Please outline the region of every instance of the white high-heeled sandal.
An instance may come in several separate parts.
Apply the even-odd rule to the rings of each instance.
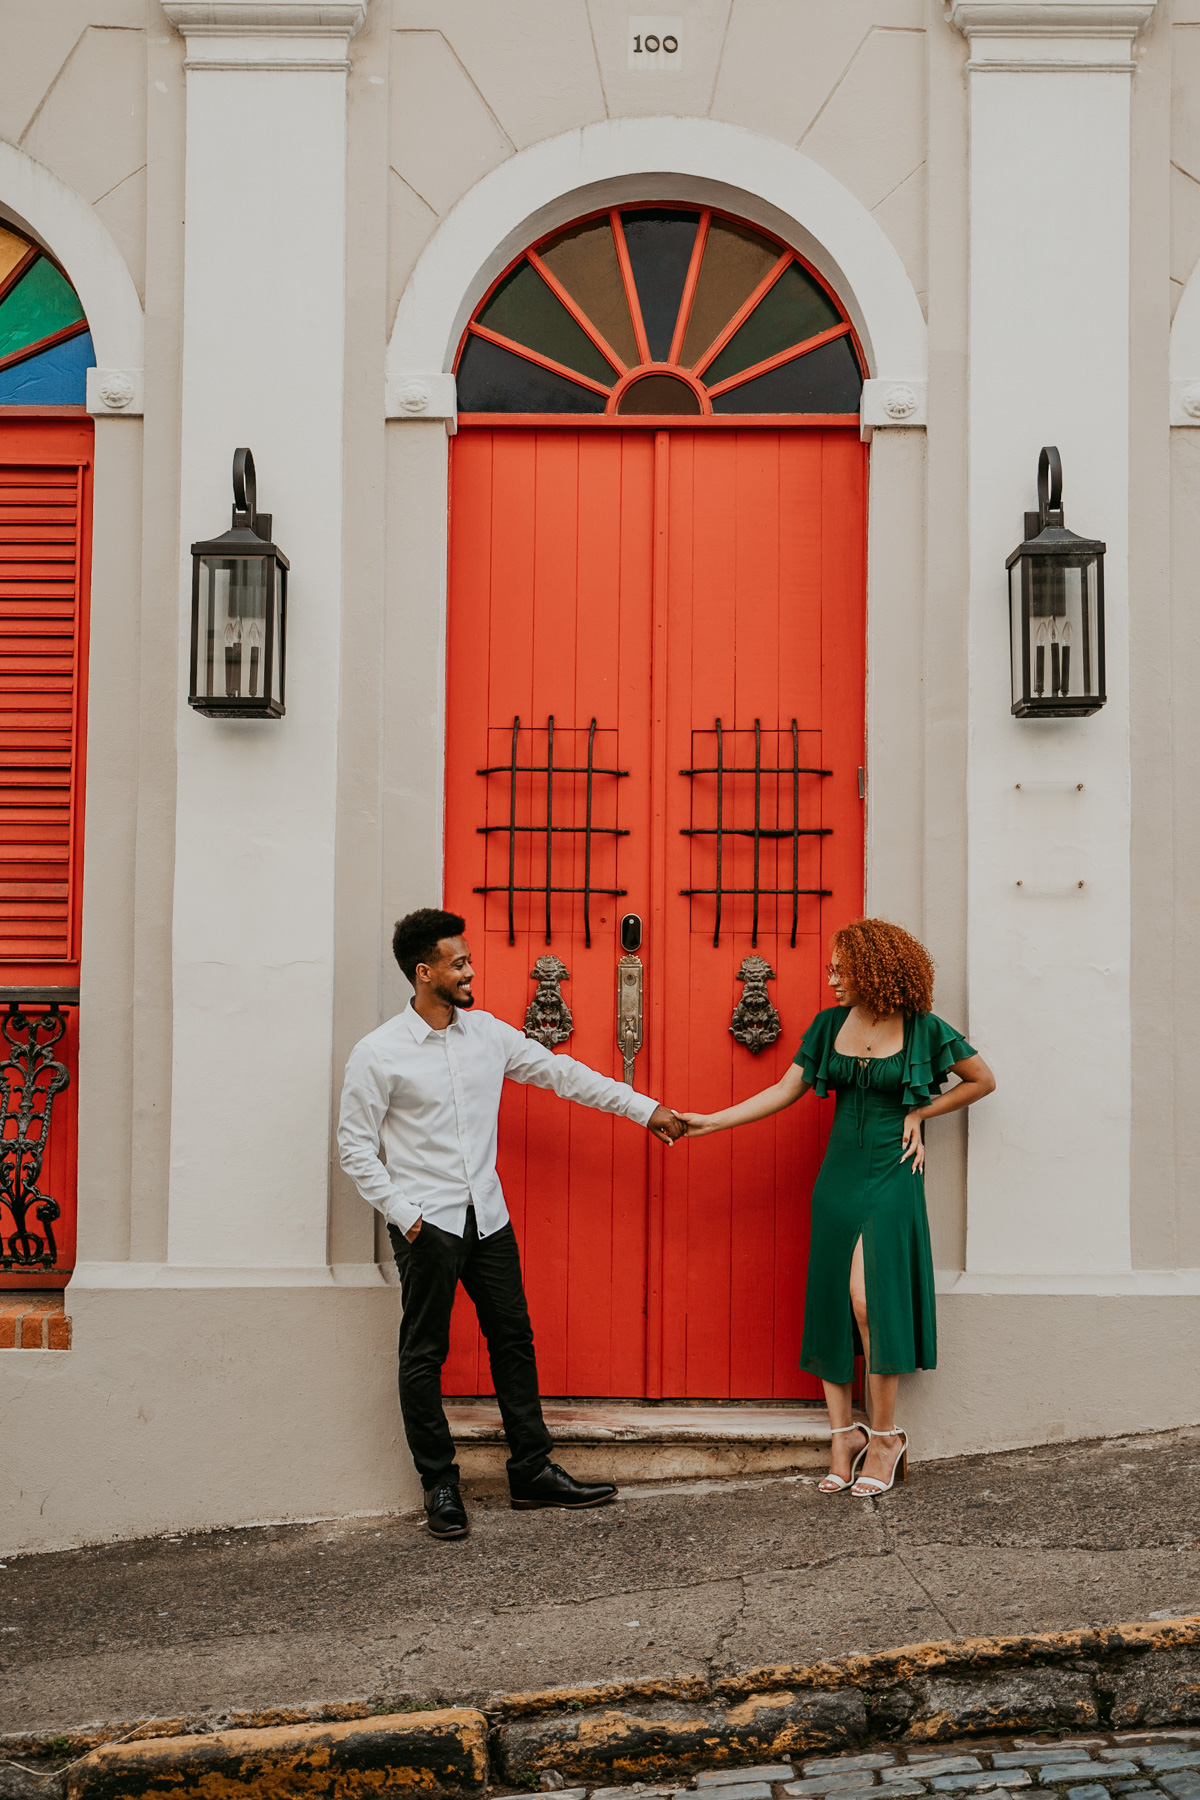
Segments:
[[[847,1427],[831,1428],[831,1436],[857,1431],[868,1433],[868,1443],[853,1462],[850,1479],[846,1480],[830,1472],[818,1485],[818,1491],[827,1494],[835,1494],[849,1489],[855,1478],[855,1471],[869,1447],[869,1427],[863,1424],[857,1423]]]
[[[907,1462],[908,1442],[907,1433],[901,1428],[894,1428],[889,1431],[878,1431],[866,1426],[869,1438],[898,1437],[903,1440],[901,1448],[893,1464],[889,1478],[886,1483],[872,1477],[857,1475],[857,1470],[866,1454],[865,1450],[856,1462],[854,1472],[855,1477],[851,1492],[856,1497],[876,1497],[892,1489],[898,1477],[903,1482],[907,1482]]]

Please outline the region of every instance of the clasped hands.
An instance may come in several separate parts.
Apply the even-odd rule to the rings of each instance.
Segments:
[[[690,1135],[702,1135],[707,1127],[703,1114],[682,1114],[660,1104],[647,1122],[648,1129],[661,1141],[669,1146],[679,1138]]]

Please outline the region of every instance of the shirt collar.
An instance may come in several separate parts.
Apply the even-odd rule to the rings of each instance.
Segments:
[[[432,1034],[433,1028],[419,1014],[411,1000],[400,1016],[415,1043],[421,1044]],[[455,1008],[449,1029],[463,1030],[462,1015],[460,1009]]]

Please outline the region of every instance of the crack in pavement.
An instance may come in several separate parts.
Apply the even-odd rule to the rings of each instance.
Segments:
[[[882,1548],[872,1550],[851,1549],[799,1564],[771,1564],[755,1570],[712,1574],[693,1581],[658,1582],[644,1586],[592,1592],[563,1600],[542,1603],[545,1610],[567,1610],[596,1602],[637,1597],[655,1593],[683,1593],[732,1582],[822,1571],[855,1560],[871,1561],[895,1552]],[[523,1614],[532,1610],[528,1603],[512,1602],[492,1609],[492,1617]]]
[[[921,1578],[909,1564],[898,1548],[894,1553],[897,1561],[924,1595],[935,1613],[943,1622],[952,1638],[963,1635],[962,1628],[953,1622]]]
[[[705,1660],[705,1665],[710,1682],[715,1679],[718,1660],[727,1643],[734,1637],[743,1620],[749,1601],[746,1578],[742,1575],[737,1578],[741,1596],[727,1628],[720,1633],[710,1655]]]

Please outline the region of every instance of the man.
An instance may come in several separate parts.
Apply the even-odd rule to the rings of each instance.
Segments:
[[[465,1537],[469,1523],[459,1493],[454,1447],[442,1404],[441,1370],[448,1353],[451,1312],[460,1280],[474,1305],[488,1346],[492,1375],[510,1453],[507,1466],[513,1508],[595,1506],[614,1498],[614,1483],[578,1483],[548,1458],[552,1445],[541,1412],[533,1341],[517,1246],[496,1170],[498,1108],[505,1078],[553,1090],[564,1097],[633,1119],[669,1145],[685,1128],[667,1108],[565,1055],[556,1055],[491,1014],[473,1011],[473,973],[461,915],[423,908],[398,921],[392,944],[397,961],[416,992],[407,1008],[358,1043],[347,1064],[338,1135],[341,1165],[385,1219],[399,1270],[403,1309],[399,1346],[400,1398],[406,1437],[422,1482],[428,1528],[436,1537]]]

